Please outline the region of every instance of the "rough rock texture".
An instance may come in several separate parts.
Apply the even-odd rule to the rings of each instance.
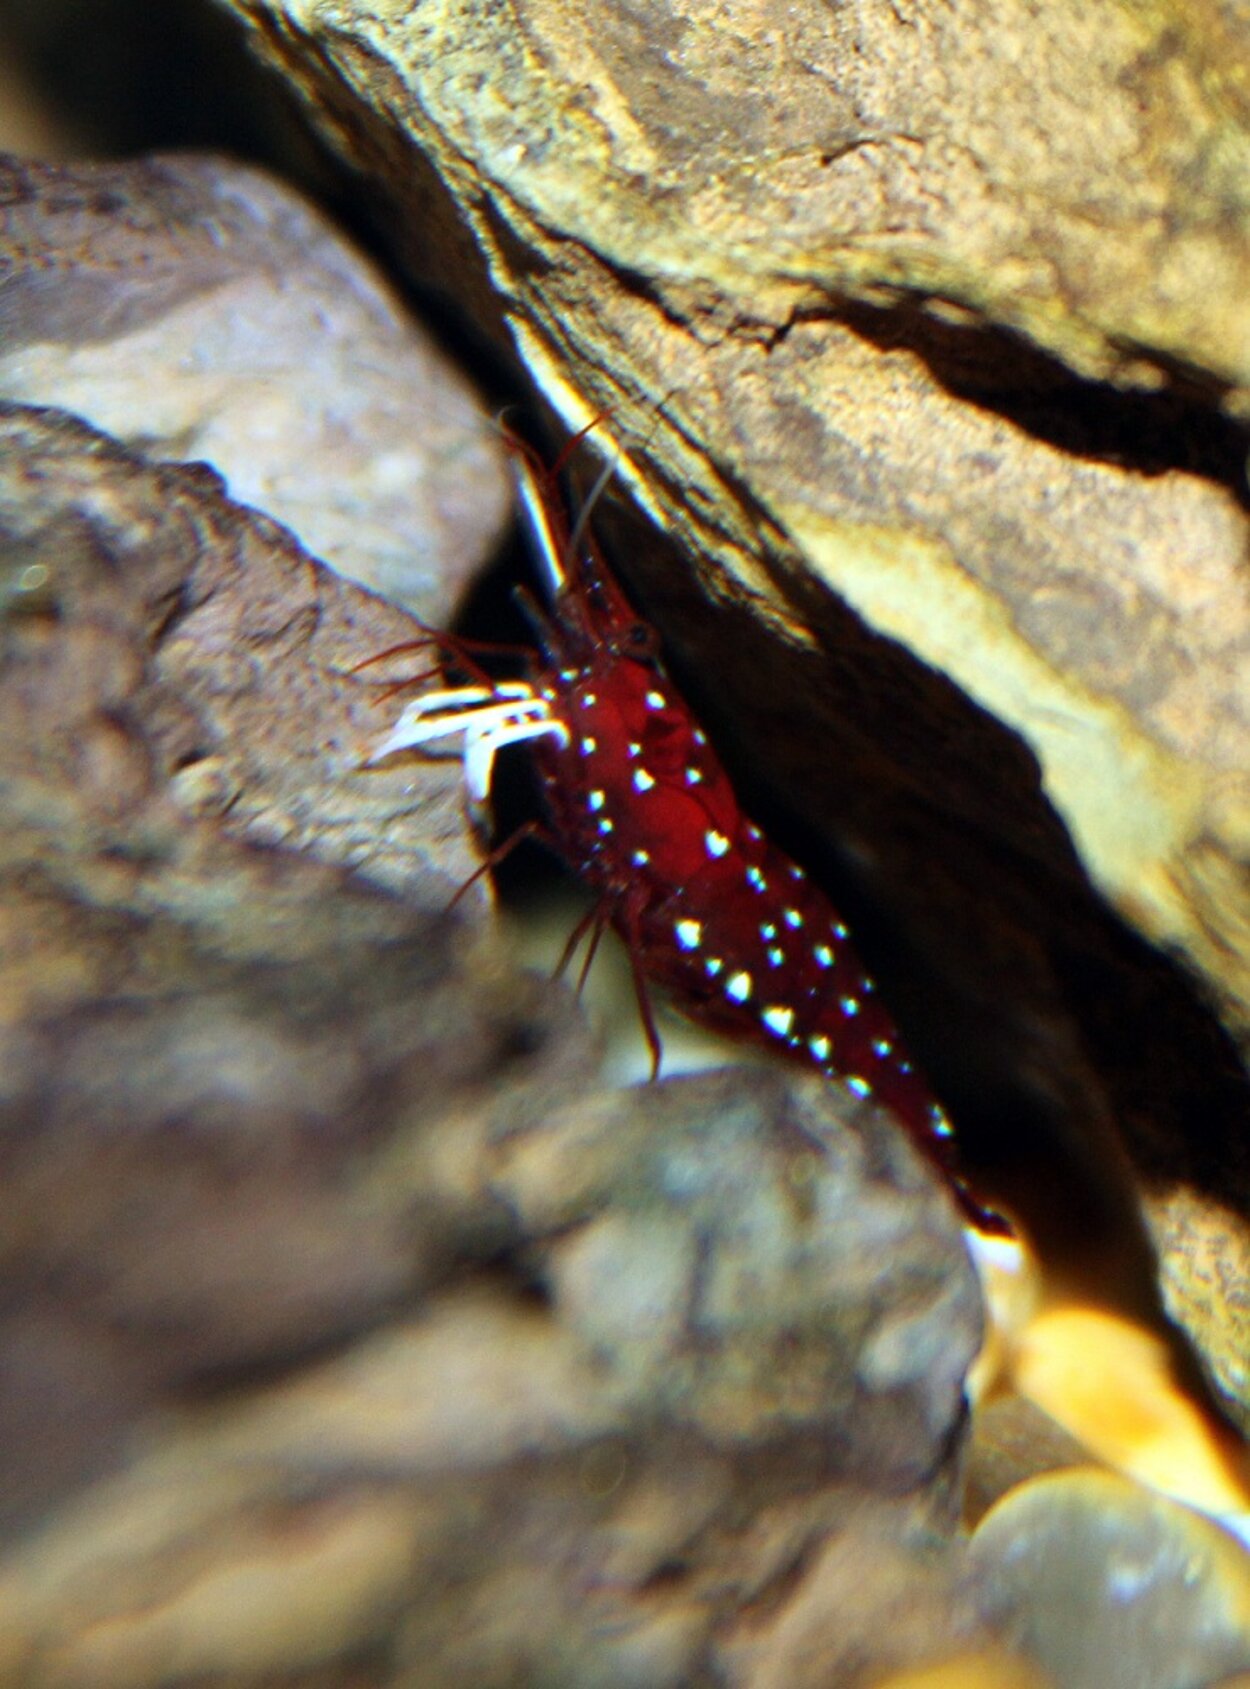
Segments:
[[[445,902],[467,865],[454,763],[363,771],[360,754],[377,735],[375,686],[355,665],[406,632],[404,616],[320,567],[276,524],[232,502],[204,468],[150,464],[60,412],[0,410],[0,715],[0,1274],[0,1683],[22,1689],[135,1689],[178,1682],[686,1685],[850,1685],[988,1639],[959,1583],[956,1480],[966,1368],[980,1338],[979,1298],[951,1201],[889,1120],[818,1081],[728,1072],[625,1093],[594,1089],[591,1046],[566,994],[508,972],[473,900],[449,917]]]
[[[421,611],[447,603],[497,541],[508,507],[501,445],[464,380],[361,256],[309,204],[271,178],[222,159],[174,156],[118,165],[52,166],[0,159],[0,398],[72,409],[152,458],[205,459],[223,475],[233,496],[296,528],[308,550],[349,576]]]
[[[1103,912],[1085,875],[1139,933],[1182,956],[1238,1040],[1250,1029],[1250,810],[1243,652],[1250,627],[1243,425],[1250,403],[1246,20],[1221,5],[936,4],[918,0],[708,8],[533,0],[504,11],[451,0],[412,6],[353,0],[224,0],[387,205],[395,245],[488,326],[507,327],[532,375],[571,427],[611,407],[623,478],[684,549],[685,562],[637,529],[615,555],[677,642],[739,746],[824,838],[834,838],[907,941],[912,1039],[960,1123],[971,1160],[1070,1278],[1122,1305],[1143,1301],[1148,1255],[1124,1187],[1131,1166],[1165,1257],[1165,1289],[1229,1394],[1249,1405],[1247,1090],[1235,1057],[1169,972]]]
[[[107,858],[110,817],[116,811],[130,830],[129,808],[161,781],[153,851],[176,814],[222,817],[254,840],[298,846],[346,866],[363,867],[428,908],[441,907],[476,865],[464,833],[458,770],[448,763],[363,771],[365,757],[394,712],[382,670],[357,665],[414,635],[410,619],[317,566],[284,529],[225,498],[219,478],[203,466],[149,466],[65,416],[3,407],[3,484],[6,526],[0,599],[14,629],[30,642],[41,667],[11,670],[7,714],[11,823],[31,817],[56,848]],[[136,748],[124,729],[129,690],[144,686],[145,744]],[[159,643],[158,667],[141,673],[124,641],[141,635]],[[54,825],[67,789],[83,804],[90,831]],[[144,895],[161,900],[180,894],[158,878]],[[115,599],[124,593],[128,626],[118,632]],[[72,592],[83,606],[71,617],[62,602]],[[113,557],[118,579],[95,563]],[[394,661],[412,671],[412,655]]]

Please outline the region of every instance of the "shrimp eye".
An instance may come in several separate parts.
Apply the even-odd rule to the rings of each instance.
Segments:
[[[646,622],[636,621],[625,628],[619,639],[619,648],[622,653],[636,658],[649,659],[657,657],[659,653],[659,642],[655,630]]]

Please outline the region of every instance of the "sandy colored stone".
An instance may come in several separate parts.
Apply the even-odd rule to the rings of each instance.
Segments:
[[[994,1649],[959,1654],[942,1663],[902,1671],[875,1685],[873,1689],[1053,1689],[1053,1679],[1017,1655]]]
[[[879,1563],[884,1600],[921,1564],[934,1592],[878,1663],[908,1663],[986,1637],[957,1591],[955,1471],[964,1428],[963,1377],[981,1334],[978,1290],[949,1195],[888,1117],[818,1080],[733,1070],[626,1092],[601,1091],[570,994],[508,970],[479,899],[447,913],[447,894],[470,860],[454,763],[365,771],[377,690],[357,665],[406,631],[403,615],[316,564],[285,529],[232,501],[206,469],[149,462],[62,413],[0,409],[0,558],[5,566],[0,764],[0,1262],[6,1288],[0,1340],[0,1684],[26,1689],[364,1681],[501,1688],[523,1676],[624,1688],[767,1681],[776,1657],[797,1689],[818,1689],[844,1645],[841,1597]]]
[[[1047,1472],[1080,1464],[1086,1459],[1079,1444],[1035,1406],[1017,1395],[1008,1393],[976,1405],[966,1465],[964,1500],[966,1521],[971,1528],[1002,1497],[1019,1484]]]
[[[1206,1518],[1104,1472],[1089,1469],[1039,1478],[1009,1494],[981,1521],[970,1546],[971,1575],[982,1615],[992,1627],[1051,1674],[1061,1689],[1078,1689],[1094,1682],[1112,1689],[1171,1689],[1179,1683],[1210,1683],[1250,1662],[1250,1558],[1241,1544]]]

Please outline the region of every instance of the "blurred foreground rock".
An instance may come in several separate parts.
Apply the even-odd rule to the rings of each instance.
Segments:
[[[448,917],[448,892],[468,870],[454,763],[362,770],[377,729],[377,687],[357,663],[403,638],[403,616],[317,566],[283,529],[232,502],[204,469],[149,464],[64,415],[9,407],[0,414],[0,557],[3,561],[0,781],[0,1256],[6,1293],[0,1319],[0,1681],[17,1686],[320,1682],[819,1685],[859,1681],[981,1637],[954,1558],[963,1377],[979,1338],[979,1298],[950,1201],[889,1121],[820,1083],[733,1072],[619,1094],[594,1090],[591,1047],[566,996],[501,964],[479,901]]]
[[[981,1523],[971,1543],[970,1562],[983,1615],[998,1630],[1049,1671],[1057,1689],[1179,1689],[1186,1685],[1214,1685],[1235,1671],[1250,1671],[1250,1559],[1244,1547],[1206,1519],[1107,1473],[1088,1470],[1042,1477],[1008,1495]]]

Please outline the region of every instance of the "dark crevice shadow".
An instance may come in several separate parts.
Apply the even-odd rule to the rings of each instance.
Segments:
[[[919,358],[943,390],[960,401],[1000,417],[1032,437],[1073,457],[1114,465],[1149,478],[1180,471],[1224,486],[1244,510],[1250,511],[1247,465],[1250,430],[1223,410],[1230,386],[1207,372],[1186,368],[1157,349],[1141,348],[1136,361],[1154,366],[1160,385],[1151,391],[1079,375],[1054,355],[1008,328],[980,321],[953,322],[926,308],[922,299],[880,306],[842,299],[825,307],[802,310],[770,340],[776,346],[801,325],[836,322],[882,352],[907,351]]]
[[[1123,1167],[1103,1140],[1111,1122],[1139,1179],[1149,1187],[1179,1181],[1250,1211],[1250,1084],[1232,1041],[1189,972],[1122,923],[1089,879],[1026,742],[905,648],[871,629],[829,589],[776,567],[772,581],[819,646],[805,651],[769,636],[744,606],[707,600],[686,572],[663,563],[664,542],[637,517],[605,501],[599,533],[627,569],[639,608],[672,634],[665,661],[729,768],[745,810],[818,879],[851,927],[857,947],[920,1063],[956,1121],[967,1162],[1003,1192],[1026,1183],[1055,1247],[1087,1248],[1098,1233],[1133,1223],[1114,1185]],[[824,734],[829,748],[817,781],[811,778],[811,735]]]

